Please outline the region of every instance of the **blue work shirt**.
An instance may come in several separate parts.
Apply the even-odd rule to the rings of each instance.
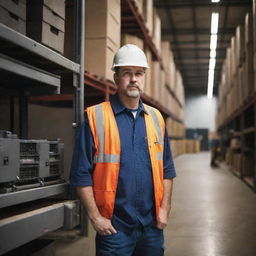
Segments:
[[[117,94],[111,97],[110,101],[117,123],[121,144],[120,166],[118,183],[112,222],[113,226],[118,230],[128,232],[141,224],[145,228],[152,226],[155,222],[154,190],[151,163],[149,154],[144,115],[148,114],[143,105],[140,99],[139,106],[135,119],[131,111],[122,105]],[[92,175],[94,166],[93,161],[95,150],[94,142],[89,125],[87,116],[76,139],[71,168],[70,177],[70,184],[73,186],[93,186]],[[164,164],[164,179],[173,179],[176,175],[167,132],[165,129],[163,162]]]

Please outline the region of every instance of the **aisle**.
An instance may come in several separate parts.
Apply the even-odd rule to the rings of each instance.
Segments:
[[[177,178],[175,179],[172,204],[172,211],[170,220],[165,232],[166,244],[166,251],[165,256],[252,256],[256,255],[256,194],[240,180],[227,170],[213,169],[209,167],[210,157],[210,153],[200,153],[198,154],[187,154],[178,157],[175,161],[177,172]]]

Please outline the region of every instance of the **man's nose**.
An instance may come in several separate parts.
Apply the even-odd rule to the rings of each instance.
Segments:
[[[135,73],[131,73],[131,81],[136,82],[137,81],[137,77],[136,77]]]

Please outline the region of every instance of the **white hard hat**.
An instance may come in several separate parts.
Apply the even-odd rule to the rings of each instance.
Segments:
[[[112,69],[114,72],[116,67],[125,66],[136,66],[140,67],[149,68],[146,57],[144,53],[140,48],[135,45],[131,44],[126,44],[119,49],[115,55],[113,61]]]

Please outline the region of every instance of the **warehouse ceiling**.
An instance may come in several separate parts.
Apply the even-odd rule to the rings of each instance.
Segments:
[[[211,0],[154,0],[154,4],[160,16],[162,25],[162,40],[169,40],[173,51],[176,65],[182,75],[186,94],[197,93],[207,94],[208,72],[210,48],[211,18],[211,12],[219,12],[219,23],[216,60],[214,87],[214,92],[216,95],[221,73],[222,65],[226,55],[226,48],[230,46],[230,38],[235,35],[235,29],[237,25],[244,24],[245,20],[245,14],[252,9],[252,0],[222,0],[218,3],[211,3]]]

